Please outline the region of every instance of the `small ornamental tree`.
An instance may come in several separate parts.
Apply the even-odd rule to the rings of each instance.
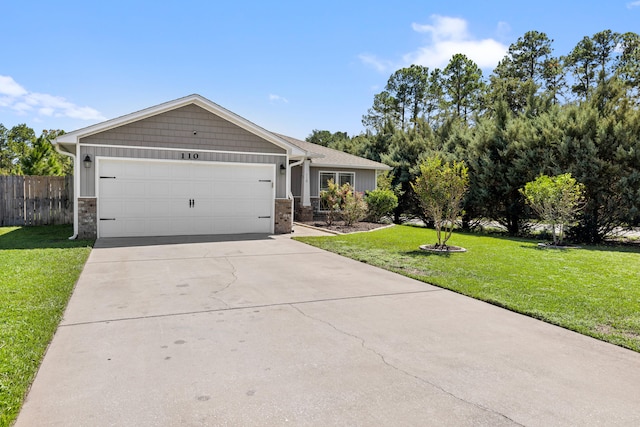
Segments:
[[[350,226],[354,223],[360,221],[366,217],[368,209],[368,205],[364,198],[363,193],[352,191],[350,187],[349,190],[344,196],[341,214],[346,226]]]
[[[576,217],[577,213],[583,206],[583,201],[584,185],[578,182],[569,173],[551,177],[544,175],[539,176],[536,180],[529,182],[520,191],[525,197],[527,202],[540,218],[544,221],[549,223],[552,227],[553,245],[562,244],[565,226]]]
[[[339,218],[344,207],[347,196],[353,192],[352,187],[347,183],[341,186],[336,183],[331,178],[327,183],[327,189],[320,192],[320,197],[323,209],[326,210],[326,225],[332,225],[333,221]],[[359,199],[363,199],[361,195]]]
[[[468,169],[463,162],[444,162],[438,155],[426,159],[419,166],[419,173],[412,187],[418,198],[426,217],[433,219],[438,241],[435,248],[446,248],[446,244],[451,236],[456,221],[462,210],[462,202],[468,187]]]

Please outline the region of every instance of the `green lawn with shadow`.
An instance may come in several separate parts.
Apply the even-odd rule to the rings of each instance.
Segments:
[[[0,426],[9,426],[17,415],[27,390],[32,382],[45,352],[61,319],[74,286],[90,253],[93,241],[67,240],[73,233],[72,226],[42,226],[38,227],[0,227]]]
[[[584,246],[579,249],[541,249],[534,240],[461,233],[454,233],[449,243],[466,248],[468,252],[443,255],[420,251],[418,246],[437,242],[435,232],[429,229],[407,226],[397,226],[372,232],[326,237],[300,237],[295,239],[336,253],[481,300],[633,350],[640,351],[640,249],[628,247]]]

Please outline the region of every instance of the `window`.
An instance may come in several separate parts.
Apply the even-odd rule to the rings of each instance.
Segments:
[[[350,184],[352,188],[355,188],[355,172],[343,172],[321,171],[319,183],[320,187],[320,192],[328,189],[328,184],[329,180],[333,180],[336,183],[341,186],[345,184]],[[327,210],[321,200],[320,205],[320,211],[325,211]]]
[[[328,181],[332,180],[341,186],[348,183],[353,189],[355,185],[355,172],[331,172],[321,171],[320,174],[320,191],[326,190],[328,187]]]

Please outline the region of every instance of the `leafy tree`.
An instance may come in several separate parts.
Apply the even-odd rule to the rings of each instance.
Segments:
[[[496,221],[503,225],[511,235],[518,235],[526,221],[524,201],[518,189],[539,173],[539,165],[532,165],[523,160],[523,154],[526,150],[523,137],[532,131],[527,126],[526,116],[514,117],[503,100],[495,106],[495,115],[483,120],[477,125],[474,137],[469,146],[470,188],[470,200],[473,204],[473,210],[483,216]]]
[[[398,188],[397,193],[399,200],[398,206],[394,213],[394,222],[399,223],[401,214],[405,213],[412,214],[420,214],[410,183],[415,177],[415,167],[422,152],[433,150],[434,139],[432,133],[422,134],[413,129],[407,132],[397,131],[391,135],[388,152],[381,156],[382,162],[393,167],[392,174],[393,177],[392,184],[394,188]]]
[[[412,65],[408,67],[399,69],[390,76],[383,92],[375,95],[373,105],[363,117],[362,122],[365,127],[375,130],[381,129],[389,122],[401,129],[409,129],[411,123],[415,123],[423,110],[429,75],[429,68],[418,65]]]
[[[557,58],[546,59],[544,63],[544,68],[542,74],[546,88],[546,93],[552,100],[554,104],[560,103],[559,102],[558,96],[562,96],[566,87],[566,81],[564,67],[561,60]]]
[[[590,37],[585,36],[567,56],[565,59],[565,64],[575,77],[576,81],[571,90],[581,99],[587,99],[590,95],[596,85],[600,84],[610,77],[611,73],[614,68],[617,61],[615,54],[621,39],[620,35],[610,30],[606,30],[597,33]]]
[[[6,175],[10,174],[14,167],[15,153],[12,152],[9,145],[9,131],[4,125],[0,124],[0,175]]]
[[[392,125],[398,122],[397,113],[395,106],[396,103],[394,97],[386,90],[374,95],[373,105],[362,118],[362,123],[365,128],[375,131],[382,129],[386,125],[390,123]]]
[[[426,92],[424,97],[423,118],[427,126],[431,126],[435,127],[440,122],[439,117],[442,112],[444,104],[444,92],[442,71],[436,67],[429,75]]]
[[[332,133],[327,130],[320,130],[314,129],[312,132],[305,140],[312,143],[327,147],[329,147],[337,141],[348,139],[348,136],[346,132],[338,132]]]
[[[617,59],[615,66],[615,72],[627,86],[628,92],[628,96],[634,98],[637,102],[640,97],[640,37],[637,33],[628,32],[620,35],[619,44],[620,54]]]
[[[27,155],[20,159],[20,165],[23,174],[27,175],[58,176],[72,173],[72,167],[71,160],[67,157],[60,154],[54,150],[50,141],[65,132],[58,130],[43,130],[42,134],[34,141],[32,146]]]
[[[514,43],[510,45],[506,56],[498,65],[490,78],[492,102],[502,99],[506,101],[511,111],[516,112],[523,111],[530,96],[538,92],[548,81],[549,77],[548,64],[553,61],[551,44],[553,41],[544,33],[536,31],[528,31]]]
[[[613,32],[610,30],[604,30],[593,35],[592,37],[595,56],[597,62],[599,66],[598,80],[601,82],[608,78],[614,66],[615,53],[619,43],[620,38],[620,34]]]
[[[553,244],[555,245],[562,244],[566,225],[576,217],[578,211],[582,206],[582,195],[584,191],[584,185],[579,183],[569,173],[551,177],[545,175],[541,175],[533,181],[529,182],[520,190],[533,210],[537,213],[542,220],[551,224],[552,228]]]
[[[455,54],[442,72],[442,80],[444,91],[446,95],[447,103],[457,117],[461,118],[466,122],[470,114],[479,109],[483,86],[481,69],[470,59],[462,54]]]
[[[585,206],[579,214],[577,226],[572,228],[572,232],[578,240],[593,243],[601,242],[616,227],[633,222],[640,206],[640,157],[637,152],[640,148],[640,112],[625,99],[625,88],[622,83],[613,78],[596,88],[588,102],[565,107],[564,112],[566,116],[563,124],[564,136],[558,145],[557,164],[557,172],[570,172],[577,180],[585,185]]]
[[[425,214],[433,219],[438,239],[436,248],[446,248],[446,244],[452,234],[456,220],[461,213],[462,203],[468,184],[468,169],[463,162],[445,162],[438,156],[432,156],[419,165],[420,172],[412,186],[420,201]]]

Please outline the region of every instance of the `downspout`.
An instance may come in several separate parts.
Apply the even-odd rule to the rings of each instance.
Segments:
[[[72,240],[77,239],[78,235],[78,201],[79,181],[79,177],[77,161],[77,155],[69,152],[63,151],[59,149],[59,144],[55,144],[55,148],[58,153],[65,155],[72,158],[73,166],[74,186],[73,209],[73,220],[74,234],[67,239]],[[75,147],[77,152],[77,144]]]

